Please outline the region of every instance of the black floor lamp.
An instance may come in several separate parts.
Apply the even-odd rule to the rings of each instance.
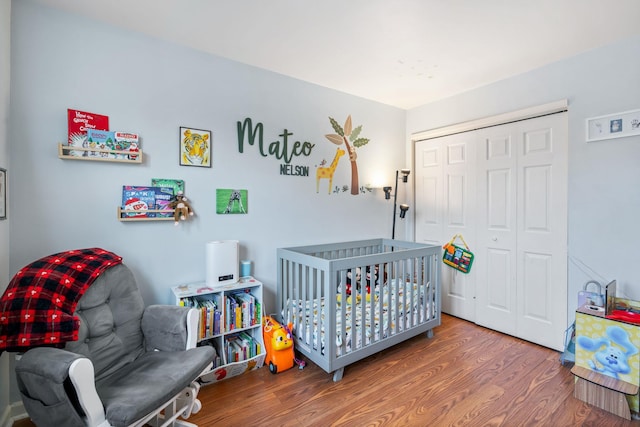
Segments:
[[[395,239],[395,226],[396,222],[397,202],[397,193],[398,187],[399,173],[402,173],[402,179],[403,183],[408,182],[408,176],[410,173],[410,169],[403,169],[399,171],[396,169],[396,175],[394,193],[394,205],[393,216],[392,235],[392,239]],[[407,212],[410,206],[406,204],[400,204],[400,218],[404,219]],[[383,189],[385,195],[385,199],[388,200],[390,199],[392,187],[386,185]]]

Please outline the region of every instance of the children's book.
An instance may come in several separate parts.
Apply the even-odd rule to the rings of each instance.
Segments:
[[[87,134],[89,129],[102,130],[104,131],[109,129],[109,116],[72,109],[68,109],[68,145],[76,147],[88,148]],[[70,150],[69,154],[73,156],[88,156],[88,152],[83,150]]]
[[[92,151],[94,150],[114,150],[114,132],[110,131],[99,130],[93,129],[87,129],[87,140],[88,148],[93,149],[87,153],[88,157],[109,157],[109,153],[101,151]]]
[[[125,216],[134,217],[155,217],[155,213],[146,211],[150,209],[156,209],[156,192],[161,192],[160,188],[156,187],[128,186],[123,186],[122,203],[122,207],[125,212]]]
[[[173,192],[173,188],[169,187],[163,187],[153,186],[152,188],[156,189],[155,192],[155,201],[156,209],[171,209],[170,205],[174,195]],[[174,214],[171,212],[157,212],[155,217],[172,217]]]
[[[214,313],[214,325],[213,334],[216,335],[220,334],[221,329],[220,328],[220,323],[221,313],[217,308]]]
[[[138,152],[140,148],[140,139],[138,134],[128,132],[116,131],[114,132],[115,140],[115,150],[131,152],[128,154],[124,153],[120,153],[114,154],[114,157],[124,159],[136,160],[137,156],[136,152]]]
[[[177,195],[179,191],[184,192],[185,185],[184,180],[177,179],[173,179],[153,178],[151,182],[151,186],[162,187],[171,187],[173,190],[173,196]]]

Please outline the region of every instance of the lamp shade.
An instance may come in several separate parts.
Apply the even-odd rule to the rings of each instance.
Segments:
[[[406,213],[409,209],[409,206],[406,204],[402,204],[399,206],[400,210],[400,218],[405,218]]]

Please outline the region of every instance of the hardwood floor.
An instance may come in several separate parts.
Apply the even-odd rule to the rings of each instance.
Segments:
[[[444,314],[442,325],[436,329],[433,340],[421,335],[347,367],[340,382],[334,383],[331,375],[309,362],[303,370],[293,369],[273,375],[265,367],[219,383],[202,386],[199,396],[204,408],[188,420],[201,426],[447,426],[640,426],[639,421],[628,421],[573,398],[573,377],[568,366],[561,366],[558,352],[489,330]],[[15,424],[24,427],[32,424]]]
[[[560,365],[558,352],[483,328],[444,314],[442,325],[436,329],[434,339],[419,336],[347,367],[342,380],[334,384],[331,375],[309,362],[303,370],[293,369],[274,375],[264,368],[215,384],[202,387],[199,396],[204,408],[188,420],[203,426],[241,425],[246,426],[380,426],[384,425],[431,426],[467,425],[474,426],[639,426],[640,422],[628,421],[573,398],[573,377],[568,366]]]

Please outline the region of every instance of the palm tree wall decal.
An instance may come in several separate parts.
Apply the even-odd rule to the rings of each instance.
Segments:
[[[348,152],[351,166],[351,195],[359,195],[359,184],[357,163],[356,161],[357,157],[356,148],[360,148],[368,143],[370,139],[359,137],[362,130],[362,125],[358,126],[354,129],[352,126],[352,121],[350,114],[345,121],[344,127],[341,127],[336,120],[331,117],[329,117],[330,122],[336,134],[329,134],[325,135],[329,141],[339,146],[344,143],[347,154]]]

